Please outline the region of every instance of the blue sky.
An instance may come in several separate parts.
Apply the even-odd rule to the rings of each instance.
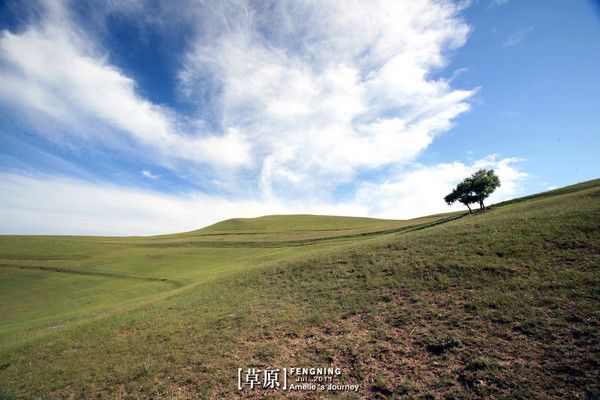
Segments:
[[[194,229],[227,218],[289,213],[308,213],[405,218],[452,210],[442,200],[457,182],[478,168],[495,168],[503,183],[491,202],[598,177],[600,62],[600,8],[594,1],[556,1],[474,0],[470,2],[434,1],[323,2],[226,0],[218,2],[197,0],[159,1],[7,1],[0,4],[0,233],[97,234],[154,234]]]

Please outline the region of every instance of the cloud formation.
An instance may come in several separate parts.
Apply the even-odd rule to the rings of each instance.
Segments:
[[[39,25],[32,25],[22,32],[15,34],[4,30],[0,37],[0,99],[6,104],[16,106],[19,113],[35,118],[37,112],[67,128],[62,130],[73,139],[107,143],[123,146],[123,140],[133,140],[134,144],[152,151],[151,155],[160,157],[161,162],[168,163],[171,159],[213,164],[217,166],[234,167],[246,164],[250,161],[249,146],[237,130],[229,129],[222,135],[190,135],[180,131],[179,127],[183,123],[173,111],[152,103],[136,94],[136,82],[121,72],[116,66],[110,64],[102,53],[85,34],[72,25],[67,12],[59,2],[47,1],[45,5],[46,13]],[[41,135],[52,134],[39,127]]]
[[[336,1],[310,2],[269,2],[262,10],[254,10],[248,2],[236,2],[240,8],[249,12],[235,15],[236,27],[219,20],[209,23],[208,33],[199,35],[180,72],[182,91],[191,96],[203,88],[208,76],[215,77],[218,85],[222,119],[242,132],[253,143],[259,164],[257,172],[263,194],[305,196],[352,180],[357,172],[412,160],[431,143],[435,136],[451,127],[453,118],[469,109],[467,101],[474,91],[452,89],[447,79],[430,76],[445,65],[445,53],[465,43],[469,28],[458,16],[460,9],[451,2],[418,1],[406,2],[388,1],[343,3]],[[227,15],[231,2],[225,2],[216,14]]]
[[[198,192],[175,194],[166,194],[148,190],[125,187],[64,177],[0,173],[0,217],[3,233],[16,234],[69,234],[102,235],[142,235],[172,233],[193,230],[228,218],[239,217],[256,217],[261,215],[309,212],[324,214],[365,215],[365,209],[353,205],[329,204],[288,203],[275,200],[267,201],[256,199],[230,199]]]
[[[370,216],[394,219],[407,219],[431,214],[464,209],[461,205],[447,206],[442,199],[458,182],[479,168],[495,168],[503,184],[492,196],[488,203],[508,199],[514,194],[518,185],[526,176],[516,168],[517,159],[509,158],[499,159],[493,156],[468,164],[458,162],[419,167],[400,173],[379,184],[367,183],[362,184],[354,197],[345,201],[330,202],[304,198],[291,201],[283,201],[278,199],[228,198],[196,192],[171,194],[61,177],[0,173],[0,219],[4,225],[4,233],[25,234],[149,235],[193,230],[225,219],[237,217],[254,217],[270,214],[283,214],[306,213],[329,215],[347,215]]]
[[[144,178],[152,179],[156,179],[160,177],[161,176],[153,174],[149,171],[147,170],[143,170],[142,169],[141,174]]]
[[[463,5],[450,1],[427,0],[403,1],[387,0],[342,2],[333,0],[309,1],[187,0],[161,3],[160,17],[150,18],[144,1],[94,3],[100,16],[116,13],[164,34],[174,29],[186,30],[186,51],[172,56],[179,63],[176,69],[177,92],[193,111],[177,109],[174,105],[154,103],[143,96],[136,79],[111,62],[110,49],[102,48],[94,32],[85,31],[71,12],[69,1],[41,1],[42,16],[18,31],[0,33],[0,103],[32,126],[37,134],[76,148],[81,143],[141,160],[145,169],[133,172],[140,179],[168,182],[162,171],[171,171],[179,179],[202,180],[205,190],[182,193],[180,187],[166,188],[167,194],[103,182],[86,182],[67,177],[6,173],[0,179],[0,215],[12,233],[95,233],[142,234],[191,229],[228,217],[293,212],[368,215],[392,218],[403,218],[447,210],[439,195],[477,166],[497,166],[506,193],[514,193],[515,185],[523,176],[513,165],[514,159],[487,158],[472,165],[457,162],[424,167],[414,162],[438,135],[452,128],[455,118],[470,109],[469,100],[478,88],[458,89],[442,74],[450,53],[465,44],[470,30],[460,15]],[[339,199],[339,187],[353,187],[352,192]],[[161,170],[161,180],[154,174],[150,170]]]
[[[191,3],[185,9],[202,11],[200,22],[207,24],[193,42],[180,70],[181,90],[191,98],[203,97],[203,102],[220,109],[222,132],[207,132],[174,111],[146,100],[137,93],[135,81],[109,62],[106,54],[95,46],[93,38],[76,28],[62,2],[45,2],[46,13],[42,21],[17,34],[4,31],[0,39],[2,71],[0,97],[5,101],[44,114],[71,126],[66,132],[86,140],[104,141],[123,135],[166,159],[202,162],[220,167],[249,166],[254,159],[257,179],[268,194],[277,186],[307,188],[326,180],[328,185],[349,181],[357,170],[410,160],[426,147],[437,134],[449,128],[454,117],[470,108],[466,101],[473,91],[452,89],[447,80],[430,78],[429,74],[445,65],[444,52],[463,45],[469,29],[458,17],[459,10],[453,3],[423,1],[412,2],[383,1],[376,4],[360,2],[345,6],[338,2],[275,2],[256,10],[250,2]],[[220,93],[207,93],[204,86],[221,86]],[[108,130],[93,126],[99,123],[108,125]]]
[[[511,47],[516,45],[523,41],[527,35],[533,31],[534,27],[533,25],[520,28],[510,33],[502,43],[503,47]]]

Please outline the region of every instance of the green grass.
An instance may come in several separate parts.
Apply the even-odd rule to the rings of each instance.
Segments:
[[[445,215],[406,221],[383,220],[364,218],[301,215],[297,216],[271,216],[252,219],[228,220],[197,231],[180,234],[149,237],[116,238],[106,237],[0,236],[0,302],[2,309],[0,316],[0,338],[5,345],[15,341],[20,341],[91,318],[142,303],[185,286],[197,284],[273,262],[284,260],[386,232],[420,227],[449,217]]]
[[[340,365],[347,383],[360,383],[360,393],[334,396],[341,398],[599,398],[600,385],[600,182],[595,182],[494,208],[490,211],[455,219],[463,213],[409,221],[386,221],[351,218],[305,216],[231,220],[191,233],[145,238],[39,237],[4,237],[0,239],[1,293],[0,398],[240,398],[235,389],[237,367]]]

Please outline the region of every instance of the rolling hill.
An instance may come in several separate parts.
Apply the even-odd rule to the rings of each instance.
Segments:
[[[314,398],[482,398],[600,398],[600,285],[600,180],[596,180],[494,206],[490,211],[473,215],[454,213],[403,221],[300,215],[227,220],[200,230],[173,235],[121,238],[102,237],[0,236],[0,398],[240,398],[236,385],[237,368],[339,365],[346,382],[360,385],[359,392],[321,392],[292,394]],[[284,398],[289,392],[246,389],[243,397]]]

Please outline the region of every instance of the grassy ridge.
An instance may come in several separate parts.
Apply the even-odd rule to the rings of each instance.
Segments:
[[[546,197],[551,197],[566,194],[572,193],[600,186],[600,179],[592,180],[551,190],[544,192],[539,193],[510,200],[505,201],[495,204],[496,207],[512,204],[524,201]]]
[[[428,224],[446,218],[462,214],[463,213],[448,213],[407,220],[388,220],[369,218],[314,215],[274,215],[255,218],[239,218],[223,221],[196,231],[171,235],[155,236],[152,244],[163,245],[174,242],[187,241],[191,244],[207,243],[211,244],[227,242],[232,242],[239,245],[243,243],[254,243],[258,246],[286,243],[298,243],[337,238],[347,238],[404,229],[419,225]]]
[[[600,311],[600,188],[596,184],[564,194],[535,198],[423,229],[288,249],[255,248],[258,252],[280,251],[288,253],[258,253],[263,259],[252,268],[193,282],[196,273],[178,276],[187,286],[167,291],[139,307],[45,333],[43,337],[6,345],[0,352],[0,384],[6,397],[38,398],[240,398],[235,391],[235,372],[238,367],[341,365],[346,381],[362,385],[355,398],[546,398],[598,398],[600,394]],[[154,257],[157,267],[187,254],[192,259],[206,248],[146,248],[139,254],[113,244],[118,266],[105,266],[96,259],[106,250],[88,249],[93,268],[122,270],[150,250],[146,263]],[[238,256],[242,258],[252,248],[244,247]],[[210,264],[220,249],[205,259]],[[131,269],[141,277],[145,268]],[[71,268],[84,268],[71,259]],[[13,256],[12,263],[26,262]],[[157,257],[169,250],[167,259]],[[178,267],[163,270],[178,273]],[[277,399],[282,393],[269,393]]]

